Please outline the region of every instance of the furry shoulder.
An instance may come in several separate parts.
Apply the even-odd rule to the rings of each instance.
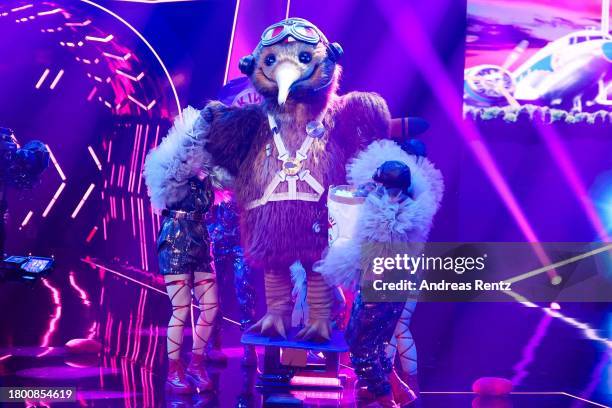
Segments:
[[[379,94],[371,92],[351,92],[338,97],[337,117],[336,122],[341,129],[344,137],[353,144],[357,141],[360,149],[364,148],[374,140],[381,139],[389,137],[391,116],[386,102]]]
[[[146,157],[143,173],[153,208],[158,212],[183,199],[188,191],[188,180],[202,171],[210,160],[204,149],[209,127],[200,115],[200,111],[190,106],[183,110],[182,115],[177,117],[167,136],[162,140],[160,144],[149,152]]]

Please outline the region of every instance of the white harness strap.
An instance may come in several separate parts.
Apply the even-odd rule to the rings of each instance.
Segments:
[[[290,154],[286,148],[281,136],[280,131],[274,118],[271,114],[268,114],[268,121],[273,134],[273,138],[275,146],[278,152],[278,160],[282,162],[282,169],[277,172],[266,188],[261,198],[251,201],[244,207],[248,210],[261,206],[271,201],[284,201],[291,200],[318,202],[326,189],[317,181],[307,169],[302,169],[302,162],[308,158],[309,151],[315,138],[320,137],[324,131],[321,122],[326,112],[325,109],[314,122],[310,122],[307,128],[307,136],[298,150],[296,151],[295,158],[291,158]],[[297,182],[305,182],[314,192],[303,192],[297,191]],[[287,191],[281,192],[275,192],[282,183],[287,183]]]

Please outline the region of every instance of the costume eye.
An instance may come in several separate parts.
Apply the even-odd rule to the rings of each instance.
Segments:
[[[309,52],[304,51],[299,54],[299,61],[304,64],[307,64],[311,62],[312,58],[312,54]]]
[[[267,66],[271,66],[272,65],[276,62],[276,58],[274,54],[270,54],[266,56],[265,61],[264,61]]]

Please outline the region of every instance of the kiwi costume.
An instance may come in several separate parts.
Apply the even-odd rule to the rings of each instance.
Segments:
[[[262,105],[227,106],[217,101],[210,102],[192,121],[186,130],[203,143],[205,164],[209,171],[231,176],[241,219],[241,238],[247,261],[253,266],[263,270],[266,292],[267,314],[252,328],[266,335],[285,336],[289,328],[292,308],[290,266],[299,261],[306,270],[309,317],[305,327],[298,335],[304,339],[325,340],[330,336],[330,311],[333,301],[333,293],[320,274],[313,273],[312,265],[321,258],[323,250],[327,247],[327,210],[324,197],[329,186],[344,183],[346,178],[344,164],[374,140],[389,137],[390,115],[385,102],[378,94],[355,92],[340,96],[336,93],[340,72],[337,62],[342,53],[340,46],[329,42],[315,26],[302,19],[288,19],[264,31],[261,41],[252,54],[241,61],[241,68],[263,99]]]

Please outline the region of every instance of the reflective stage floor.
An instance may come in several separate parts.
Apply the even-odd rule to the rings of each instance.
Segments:
[[[235,307],[227,301],[222,339],[224,352],[230,357],[226,366],[210,366],[209,371],[215,383],[215,392],[185,397],[167,396],[164,390],[165,368],[165,325],[171,311],[159,278],[128,267],[80,260],[72,268],[60,267],[46,278],[32,283],[13,281],[0,283],[0,386],[48,386],[77,388],[77,401],[72,403],[29,404],[31,406],[130,407],[263,407],[270,391],[256,387],[258,371],[241,367],[240,332],[236,323]],[[564,304],[557,310],[513,302],[501,304],[418,304],[412,326],[419,354],[420,407],[606,407],[611,405],[612,372],[610,332],[612,328],[611,308],[604,304]],[[292,397],[306,406],[352,407],[354,375],[347,365],[341,371],[348,379],[343,391],[293,391]],[[470,392],[473,381],[482,376],[497,376],[511,379],[516,386],[514,393],[503,399],[484,399]],[[63,345],[72,338],[96,338],[103,343],[101,356],[73,355]],[[222,287],[221,294],[231,300],[231,287]],[[189,347],[191,334],[188,329],[184,346]],[[21,403],[6,406],[25,406]]]

